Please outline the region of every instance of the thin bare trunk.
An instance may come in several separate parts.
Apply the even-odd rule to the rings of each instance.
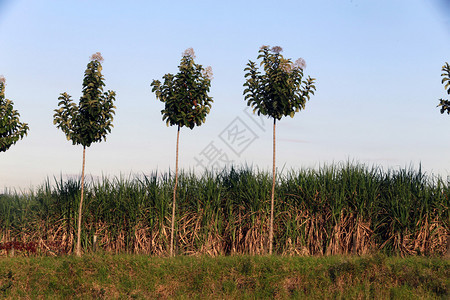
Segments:
[[[178,125],[177,135],[176,154],[176,163],[175,182],[173,194],[172,216],[171,225],[171,232],[170,253],[170,257],[174,256],[173,250],[174,244],[174,233],[175,213],[176,197],[176,193],[178,182],[178,162],[179,142],[180,126]]]
[[[272,254],[273,244],[273,232],[274,212],[274,201],[275,187],[276,175],[276,171],[275,167],[276,167],[275,163],[276,151],[276,140],[275,138],[276,120],[274,117],[273,130],[273,179],[272,183],[271,202],[270,220],[269,237],[269,252],[270,256]]]
[[[447,258],[450,258],[450,233],[447,237],[447,251],[445,255]]]
[[[82,169],[81,188],[81,196],[79,208],[78,221],[77,241],[76,252],[76,256],[80,257],[81,255],[81,227],[82,213],[82,209],[84,194],[84,190],[85,160],[85,152],[86,148],[87,147],[83,146],[83,158]]]

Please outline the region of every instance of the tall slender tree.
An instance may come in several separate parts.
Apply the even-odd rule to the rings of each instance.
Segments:
[[[441,75],[443,78],[441,82],[444,84],[444,89],[446,89],[446,93],[450,95],[450,67],[449,63],[446,62],[444,66],[442,67],[442,71],[443,73]],[[450,100],[442,99],[440,99],[440,104],[439,102],[438,108],[440,105],[441,108],[440,111],[442,115],[446,110],[449,115],[450,113]]]
[[[208,94],[210,88],[212,77],[212,71],[211,67],[203,68],[201,65],[194,63],[195,55],[193,48],[188,48],[182,55],[178,73],[174,75],[169,73],[163,76],[164,84],[157,80],[153,80],[151,84],[152,88],[152,92],[155,92],[157,99],[165,103],[165,107],[161,112],[164,120],[168,126],[177,125],[176,159],[175,176],[175,183],[173,193],[170,245],[170,256],[174,256],[174,231],[176,199],[176,195],[178,182],[178,162],[179,142],[180,128],[185,126],[191,129],[204,123],[207,115],[210,111],[213,100]]]
[[[5,98],[5,77],[0,76],[0,152],[4,152],[10,148],[14,144],[19,140],[23,138],[28,132],[29,128],[27,123],[20,123],[19,118],[20,114],[15,110],[13,108],[14,103],[10,100]]]
[[[83,145],[81,196],[79,207],[77,235],[76,255],[81,257],[81,230],[82,210],[84,194],[85,162],[85,157],[86,147],[89,147],[92,143],[99,142],[106,139],[106,135],[111,132],[113,118],[115,106],[113,105],[116,95],[114,91],[103,92],[104,82],[101,63],[103,59],[100,53],[98,52],[91,56],[90,61],[87,66],[84,76],[82,94],[78,106],[73,102],[70,95],[66,93],[61,93],[59,98],[58,109],[55,109],[54,120],[54,124],[64,132],[68,140],[72,141],[73,145]]]
[[[450,66],[448,62],[447,62],[443,65],[442,70],[443,73],[440,75],[443,77],[441,82],[444,84],[444,88],[449,96],[450,94]],[[441,98],[438,107],[441,106],[440,111],[442,115],[446,110],[447,114],[450,114],[450,100],[444,99]],[[447,240],[447,251],[445,255],[446,257],[450,257],[450,235],[448,235]]]
[[[269,229],[269,254],[272,254],[273,242],[274,200],[276,176],[275,160],[276,154],[276,121],[281,119],[284,115],[293,117],[295,113],[305,108],[306,101],[310,99],[310,95],[314,94],[315,88],[314,83],[315,79],[308,76],[307,80],[303,80],[303,71],[306,66],[305,61],[301,58],[293,62],[289,59],[284,58],[281,54],[283,48],[276,46],[271,48],[268,46],[261,46],[257,59],[262,59],[260,66],[263,66],[263,72],[260,72],[256,63],[250,60],[244,70],[246,79],[244,93],[248,106],[252,107],[254,113],[265,115],[273,119],[273,175],[271,197],[270,222]]]

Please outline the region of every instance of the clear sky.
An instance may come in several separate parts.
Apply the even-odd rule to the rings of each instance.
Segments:
[[[6,98],[13,100],[22,120],[30,125],[29,135],[0,155],[0,188],[26,189],[42,184],[47,177],[71,176],[81,174],[82,147],[72,145],[53,124],[53,111],[57,106],[59,93],[68,92],[77,102],[81,94],[83,75],[91,54],[100,51],[104,57],[103,72],[107,88],[117,92],[114,127],[106,142],[94,144],[86,151],[86,172],[94,177],[173,171],[175,164],[176,127],[166,127],[160,116],[163,105],[151,91],[150,82],[168,73],[176,73],[183,51],[191,46],[196,52],[196,62],[213,68],[214,76],[210,93],[215,101],[205,124],[192,130],[182,128],[180,140],[180,166],[186,170],[204,171],[201,165],[223,167],[225,160],[269,170],[272,158],[271,121],[248,116],[243,98],[244,69],[249,59],[256,60],[260,45],[281,46],[285,57],[296,59],[302,56],[308,65],[304,73],[317,79],[317,92],[307,104],[305,109],[291,118],[282,119],[277,126],[277,165],[279,169],[316,167],[334,162],[352,161],[391,168],[422,164],[423,170],[446,177],[450,174],[450,116],[440,114],[436,106],[441,98],[448,98],[441,82],[441,66],[450,60],[450,0],[328,0],[306,1],[301,0],[157,1],[71,0],[0,0],[0,73],[6,77]]]

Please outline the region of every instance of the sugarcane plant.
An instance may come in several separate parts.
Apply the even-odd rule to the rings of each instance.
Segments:
[[[178,181],[178,162],[179,142],[180,128],[184,126],[192,130],[195,126],[199,126],[206,121],[206,116],[210,111],[213,100],[208,94],[210,88],[212,77],[212,71],[211,67],[202,68],[203,66],[194,62],[195,54],[193,48],[188,48],[183,52],[178,73],[174,75],[169,73],[163,76],[163,84],[158,80],[153,80],[151,84],[152,90],[160,101],[164,102],[165,106],[161,111],[163,120],[166,121],[167,126],[177,126],[176,158],[175,177],[175,182],[173,192],[170,246],[170,256],[174,256],[174,226],[175,218],[176,196]]]
[[[13,107],[14,103],[10,100],[5,98],[5,77],[0,76],[0,152],[5,152],[13,145],[19,140],[23,138],[28,132],[29,128],[27,123],[21,123],[19,120],[20,115],[17,110],[14,110]]]
[[[271,202],[269,232],[269,254],[272,254],[273,242],[274,200],[275,193],[276,171],[275,159],[276,155],[276,121],[281,119],[284,116],[294,117],[294,114],[305,108],[305,103],[315,91],[314,78],[309,77],[304,80],[304,76],[303,71],[306,66],[305,62],[301,57],[294,62],[290,59],[285,59],[281,53],[283,48],[276,46],[271,48],[268,46],[261,46],[257,60],[262,59],[260,64],[263,68],[262,73],[259,69],[256,63],[250,60],[244,70],[246,81],[244,84],[245,89],[243,93],[248,106],[253,107],[253,113],[261,114],[273,119],[273,160],[272,181]]]
[[[116,93],[112,91],[103,92],[104,80],[102,73],[102,65],[103,59],[100,53],[98,52],[91,56],[84,75],[82,94],[78,106],[73,102],[70,95],[64,92],[60,94],[58,106],[60,108],[54,110],[54,124],[64,132],[68,140],[72,141],[73,145],[83,145],[83,151],[82,169],[81,186],[81,197],[79,207],[77,235],[76,255],[81,257],[81,229],[82,211],[84,192],[85,157],[86,147],[89,147],[92,143],[99,142],[106,139],[106,135],[111,132],[113,117],[115,108],[114,104]]]
[[[444,84],[444,90],[445,88],[447,92],[450,96],[450,67],[449,63],[446,62],[444,66],[442,67],[442,71],[443,73],[441,75],[443,78],[441,82]],[[442,107],[440,109],[441,114],[443,114],[446,110],[449,115],[450,113],[450,100],[442,99],[441,97],[438,107]]]

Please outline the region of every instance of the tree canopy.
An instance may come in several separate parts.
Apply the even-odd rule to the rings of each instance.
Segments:
[[[0,76],[0,152],[4,152],[7,150],[19,140],[23,138],[28,132],[29,128],[27,123],[21,123],[19,120],[20,115],[16,109],[15,111],[13,107],[14,103],[10,100],[5,98],[5,78],[2,76]]]
[[[314,94],[315,87],[314,84],[315,79],[309,77],[303,81],[303,70],[306,66],[305,61],[301,58],[293,62],[289,59],[284,58],[281,54],[283,48],[276,46],[271,48],[268,46],[261,46],[257,59],[262,59],[260,66],[263,66],[263,72],[260,71],[256,63],[250,60],[247,66],[244,70],[246,79],[244,93],[246,102],[258,115],[262,114],[273,118],[279,120],[284,116],[289,116],[293,117],[295,113],[305,108],[306,101],[310,99],[310,94]]]
[[[450,66],[447,62],[442,68],[443,73],[441,75],[443,78],[441,82],[444,84],[444,87],[449,95],[450,95]],[[440,99],[440,103],[439,103],[438,107],[440,106],[441,108],[440,111],[442,115],[446,110],[449,115],[450,113],[450,101],[445,99]]]
[[[113,118],[115,106],[113,104],[115,100],[115,92],[109,90],[103,93],[104,79],[101,73],[102,69],[101,62],[104,60],[99,52],[91,56],[91,60],[88,64],[84,75],[82,95],[78,106],[72,101],[71,96],[66,93],[61,93],[59,98],[58,109],[55,109],[54,120],[54,124],[64,132],[68,140],[71,140],[73,144],[80,144],[88,148],[92,143],[106,140],[106,135],[111,132]]]
[[[163,75],[164,82],[162,83],[158,80],[154,80],[151,84],[152,88],[152,92],[155,92],[157,98],[166,104],[161,112],[167,125],[177,125],[181,127],[185,126],[192,129],[196,126],[199,126],[206,121],[206,116],[210,111],[213,100],[208,94],[210,88],[212,76],[212,71],[211,67],[203,68],[202,65],[194,63],[195,55],[193,49],[189,48],[183,53],[178,73],[174,75],[170,73]]]

